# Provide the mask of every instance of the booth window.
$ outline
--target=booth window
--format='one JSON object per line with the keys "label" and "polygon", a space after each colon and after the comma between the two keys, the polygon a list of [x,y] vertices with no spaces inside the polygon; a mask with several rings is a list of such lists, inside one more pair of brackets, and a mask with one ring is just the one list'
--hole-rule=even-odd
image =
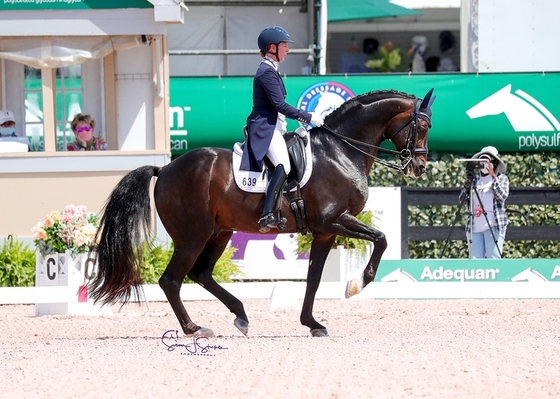
{"label": "booth window", "polygon": [[[82,88],[81,65],[69,66],[71,67],[56,68],[55,75],[56,139],[57,151],[65,151],[68,143],[73,142],[75,138],[70,125],[72,120],[76,114],[82,112]],[[25,131],[30,143],[30,151],[44,151],[43,112],[41,85],[41,69],[25,66],[24,78],[25,116]]]}
{"label": "booth window", "polygon": [[81,70],[82,64],[68,67],[56,69],[56,90],[55,94],[57,137],[57,151],[66,151],[67,145],[75,140],[75,136],[71,129],[71,123],[75,115],[82,112],[82,85]]}
{"label": "booth window", "polygon": [[[27,137],[29,151],[38,152],[65,152],[75,138],[71,128],[71,122],[78,113],[88,113],[96,120],[99,131],[94,132],[105,137],[103,133],[108,127],[116,136],[117,73],[116,52],[130,50],[153,43],[153,38],[139,35],[104,36],[70,36],[12,37],[0,40],[0,100],[6,108],[13,110],[18,117],[19,135]],[[115,135],[109,142],[109,149],[119,149],[118,139]],[[138,54],[152,56],[155,50],[143,49]],[[158,73],[158,95],[163,94],[160,75]],[[109,127],[106,126],[105,109],[109,109]],[[152,76],[148,63],[146,75]],[[122,75],[136,75],[124,73]]]}
{"label": "booth window", "polygon": [[41,69],[32,68],[28,66],[24,66],[24,88],[25,110],[25,133],[28,138],[30,151],[43,151],[44,147],[43,138],[44,140],[43,121],[43,105],[41,87]]}

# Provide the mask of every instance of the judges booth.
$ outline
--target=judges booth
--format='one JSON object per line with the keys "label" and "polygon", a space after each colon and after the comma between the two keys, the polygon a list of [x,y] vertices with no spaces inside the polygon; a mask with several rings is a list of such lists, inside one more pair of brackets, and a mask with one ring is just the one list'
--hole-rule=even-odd
{"label": "judges booth", "polygon": [[[163,166],[170,161],[169,111],[169,82],[167,40],[167,24],[183,22],[185,8],[179,0],[77,0],[50,2],[1,2],[0,11],[0,108],[14,111],[17,138],[0,139],[0,188],[3,204],[0,208],[0,239],[11,234],[18,238],[30,238],[33,226],[53,210],[62,210],[69,204],[86,205],[89,211],[99,212],[118,181],[129,171],[146,164]],[[96,121],[94,136],[100,135],[108,144],[107,151],[67,151],[67,145],[75,140],[70,123],[77,113],[90,114]]]}

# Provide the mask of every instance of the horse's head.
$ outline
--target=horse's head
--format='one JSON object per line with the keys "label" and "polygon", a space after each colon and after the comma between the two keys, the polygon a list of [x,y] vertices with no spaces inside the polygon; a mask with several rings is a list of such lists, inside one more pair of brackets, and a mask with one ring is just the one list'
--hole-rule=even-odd
{"label": "horse's head", "polygon": [[401,170],[406,176],[415,177],[421,176],[426,171],[428,149],[427,148],[428,131],[431,126],[431,105],[435,99],[432,95],[433,89],[431,89],[423,99],[418,98],[407,101],[408,106],[404,107],[396,116],[391,119],[385,131],[385,137],[392,142],[399,154],[398,155],[401,161]]}
{"label": "horse's head", "polygon": [[[391,90],[369,92],[352,98],[344,103],[325,118],[325,124],[316,130],[325,130],[337,137],[356,152],[363,154],[371,159],[368,168],[375,161],[384,165],[401,171],[407,176],[418,177],[425,172],[427,163],[427,139],[428,131],[431,126],[431,105],[435,99],[432,95],[433,89],[426,94],[424,100],[407,94]],[[389,162],[376,156],[378,152],[395,156],[399,159],[400,164]],[[397,150],[390,150],[380,146],[384,140],[390,140]]]}

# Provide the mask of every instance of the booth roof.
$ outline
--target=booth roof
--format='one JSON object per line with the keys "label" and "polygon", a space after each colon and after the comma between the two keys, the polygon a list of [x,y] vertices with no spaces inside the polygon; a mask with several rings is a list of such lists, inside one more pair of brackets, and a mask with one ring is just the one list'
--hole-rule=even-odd
{"label": "booth roof", "polygon": [[399,6],[388,1],[390,0],[353,0],[351,3],[346,0],[328,0],[328,22],[338,22],[355,20],[374,19],[413,15],[422,15],[422,12]]}

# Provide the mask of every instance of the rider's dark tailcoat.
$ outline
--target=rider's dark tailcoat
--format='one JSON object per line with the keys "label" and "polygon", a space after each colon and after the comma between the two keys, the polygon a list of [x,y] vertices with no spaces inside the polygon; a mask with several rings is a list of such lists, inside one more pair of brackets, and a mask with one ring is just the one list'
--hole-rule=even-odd
{"label": "rider's dark tailcoat", "polygon": [[247,134],[246,143],[240,167],[242,170],[261,171],[263,166],[265,156],[270,144],[279,113],[303,123],[310,123],[311,117],[310,113],[291,106],[285,102],[287,91],[279,74],[271,61],[264,59],[257,70],[253,83],[253,109],[247,120]]}

